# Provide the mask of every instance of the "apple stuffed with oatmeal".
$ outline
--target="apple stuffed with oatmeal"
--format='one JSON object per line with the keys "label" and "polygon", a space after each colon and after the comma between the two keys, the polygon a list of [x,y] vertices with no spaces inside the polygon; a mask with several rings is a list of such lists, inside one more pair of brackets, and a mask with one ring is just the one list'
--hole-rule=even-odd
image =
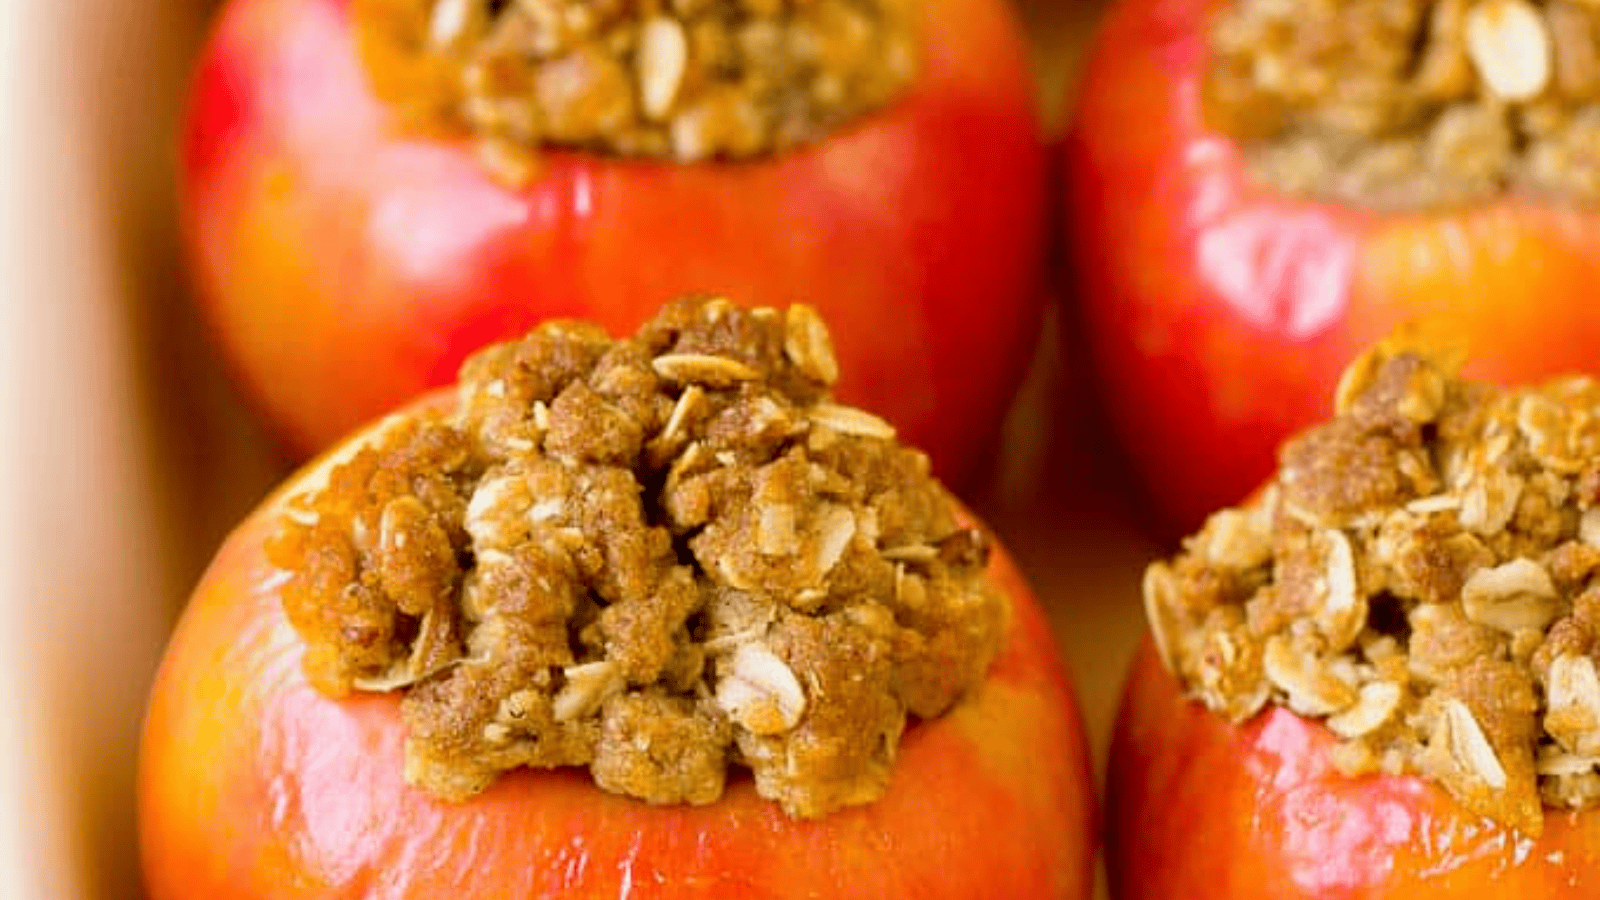
{"label": "apple stuffed with oatmeal", "polygon": [[1277,474],[1245,504],[1215,513],[1176,557],[1150,566],[1143,586],[1151,635],[1128,682],[1111,757],[1109,867],[1117,897],[1139,900],[1186,895],[1193,884],[1230,898],[1581,898],[1600,893],[1600,419],[1600,382],[1569,376],[1539,386],[1504,388],[1458,376],[1464,356],[1404,329],[1353,363],[1338,385],[1335,417],[1286,443]]}
{"label": "apple stuffed with oatmeal", "polygon": [[826,327],[808,306],[747,310],[719,299],[670,303],[631,338],[615,340],[594,322],[556,321],[470,357],[455,391],[430,394],[349,439],[293,477],[230,536],[194,593],[160,668],[144,730],[138,806],[146,885],[153,900],[318,900],[377,895],[402,900],[550,897],[1002,897],[1088,900],[1093,852],[1093,793],[1077,704],[1039,605],[1004,552],[931,475],[927,456],[902,444],[884,419],[831,398],[836,363]]}

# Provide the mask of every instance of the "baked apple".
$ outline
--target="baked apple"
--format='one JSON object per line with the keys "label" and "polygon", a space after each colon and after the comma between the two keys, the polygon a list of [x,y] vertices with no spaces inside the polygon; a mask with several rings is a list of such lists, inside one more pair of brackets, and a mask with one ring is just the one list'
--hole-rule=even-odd
{"label": "baked apple", "polygon": [[435,394],[367,429],[295,477],[227,540],[186,610],[158,674],[143,735],[139,805],[144,874],[152,900],[383,897],[412,900],[518,897],[1088,897],[1093,850],[1091,789],[1077,705],[1040,610],[1013,565],[929,474],[927,457],[900,444],[882,418],[829,400],[829,337],[808,306],[746,311],[719,300],[672,303],[631,339],[615,342],[594,324],[560,320],[468,359],[457,394]]}
{"label": "baked apple", "polygon": [[1208,512],[1240,498],[1269,475],[1278,443],[1317,420],[1344,364],[1399,323],[1425,316],[1444,316],[1474,352],[1467,374],[1514,384],[1589,368],[1600,334],[1600,309],[1586,300],[1586,286],[1600,275],[1600,157],[1592,151],[1600,131],[1600,8],[1574,0],[1358,0],[1281,3],[1264,0],[1125,0],[1113,8],[1091,53],[1066,150],[1068,242],[1097,368],[1123,443],[1166,528],[1192,529]]}
{"label": "baked apple", "polygon": [[1031,354],[1038,326],[1046,244],[1046,163],[1024,41],[1006,0],[231,0],[200,60],[184,132],[181,181],[186,240],[206,315],[242,384],[291,451],[304,457],[430,387],[448,383],[469,352],[554,317],[591,318],[615,334],[632,333],[666,297],[704,292],[815,305],[833,324],[841,364],[840,399],[876,410],[931,456],[942,476],[963,477],[980,466]]}
{"label": "baked apple", "polygon": [[1119,898],[1185,897],[1198,884],[1222,898],[1580,898],[1600,893],[1600,425],[1600,382],[1572,376],[1537,387],[1506,389],[1458,377],[1456,361],[1395,339],[1360,359],[1340,381],[1337,417],[1286,444],[1279,473],[1246,505],[1216,513],[1173,560],[1154,564],[1145,575],[1145,601],[1152,637],[1132,671],[1111,756],[1109,856],[1111,879]]}

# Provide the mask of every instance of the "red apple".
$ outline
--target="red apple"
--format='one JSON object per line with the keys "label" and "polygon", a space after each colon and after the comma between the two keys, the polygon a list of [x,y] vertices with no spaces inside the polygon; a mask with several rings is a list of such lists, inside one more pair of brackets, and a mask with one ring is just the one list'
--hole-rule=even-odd
{"label": "red apple", "polygon": [[403,781],[401,698],[392,693],[333,700],[310,687],[301,668],[302,642],[287,620],[262,547],[286,497],[303,490],[364,439],[358,436],[292,479],[229,537],[192,597],[159,671],[145,724],[139,783],[139,818],[145,878],[152,900],[315,900],[362,896],[412,900],[524,897],[757,897],[1088,898],[1094,852],[1092,788],[1076,700],[1038,603],[1005,552],[996,547],[987,576],[1010,604],[1005,646],[978,688],[943,717],[912,724],[903,737],[888,791],[880,800],[808,820],[793,819],[756,793],[750,778],[732,780],[722,798],[707,806],[656,806],[601,791],[581,770],[515,770],[466,803],[442,803]]}
{"label": "red apple", "polygon": [[1474,356],[1466,374],[1511,384],[1589,367],[1600,335],[1600,308],[1587,300],[1587,286],[1600,276],[1600,216],[1589,206],[1509,192],[1481,201],[1410,213],[1374,213],[1340,202],[1292,198],[1246,180],[1238,141],[1207,126],[1200,89],[1211,62],[1206,26],[1225,0],[1123,0],[1112,9],[1090,54],[1065,149],[1067,244],[1101,389],[1123,445],[1167,528],[1188,531],[1210,511],[1241,497],[1270,473],[1281,440],[1322,418],[1344,362],[1406,320],[1437,315],[1467,343]]}
{"label": "red apple", "polygon": [[630,333],[665,296],[704,292],[773,304],[810,303],[831,321],[844,375],[838,394],[888,417],[908,440],[929,452],[942,476],[958,479],[980,466],[1031,353],[1039,321],[1047,207],[1046,168],[1025,44],[1007,0],[917,0],[921,73],[903,98],[812,145],[756,161],[683,164],[553,150],[539,154],[539,174],[524,190],[505,187],[478,164],[468,140],[406,133],[374,93],[354,44],[351,0],[231,0],[200,60],[183,137],[182,202],[188,248],[207,316],[238,377],[293,453],[304,456],[428,387],[447,383],[470,351],[555,316],[593,318],[616,334]]}

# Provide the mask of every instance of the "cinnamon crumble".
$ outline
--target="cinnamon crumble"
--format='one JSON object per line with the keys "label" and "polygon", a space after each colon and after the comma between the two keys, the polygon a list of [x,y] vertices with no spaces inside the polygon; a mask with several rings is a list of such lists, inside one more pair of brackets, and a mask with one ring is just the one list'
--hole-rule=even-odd
{"label": "cinnamon crumble", "polygon": [[314,688],[335,698],[356,691],[404,691],[406,780],[444,799],[468,798],[514,767],[587,766],[601,788],[658,803],[709,803],[721,796],[730,765],[751,770],[758,793],[803,818],[882,796],[906,721],[940,716],[981,680],[1002,639],[1004,602],[985,582],[988,547],[980,532],[959,524],[954,501],[931,476],[925,455],[899,445],[888,422],[827,397],[838,368],[825,327],[808,306],[744,311],[720,299],[672,303],[631,339],[617,341],[585,322],[548,322],[522,340],[489,347],[465,362],[453,409],[392,418],[332,471],[324,488],[290,499],[267,554],[289,576],[280,594],[290,621],[306,644],[303,668]]}
{"label": "cinnamon crumble", "polygon": [[1586,202],[1600,198],[1600,5],[1583,0],[1232,0],[1210,24],[1212,64],[1202,88],[1209,123],[1242,141],[1247,172],[1253,180],[1291,194],[1331,198],[1379,209],[1418,209],[1477,200],[1513,189]]}
{"label": "cinnamon crumble", "polygon": [[669,158],[684,161],[765,156],[822,138],[898,97],[916,76],[917,52],[912,0],[357,0],[354,10],[359,45],[375,91],[416,124],[468,131],[477,138],[480,158],[501,180],[524,182],[537,170],[537,147],[581,147],[631,157]]}
{"label": "cinnamon crumble", "polygon": [[1419,774],[1436,781],[1468,809],[1533,836],[1541,833],[1545,808],[1588,808],[1600,800],[1600,429],[1600,384],[1579,376],[1512,391],[1456,378],[1456,364],[1396,336],[1351,365],[1338,389],[1336,417],[1286,444],[1276,478],[1246,505],[1216,513],[1173,560],[1152,564],[1145,577],[1146,611],[1163,661],[1194,697],[1234,722],[1246,721],[1270,703],[1322,722],[1340,739],[1332,760],[1345,773]]}

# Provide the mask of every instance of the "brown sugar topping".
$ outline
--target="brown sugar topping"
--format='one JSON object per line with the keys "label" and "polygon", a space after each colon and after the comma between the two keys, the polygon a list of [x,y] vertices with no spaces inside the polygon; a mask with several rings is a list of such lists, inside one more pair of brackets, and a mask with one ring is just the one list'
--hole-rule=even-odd
{"label": "brown sugar topping", "polygon": [[1213,126],[1243,141],[1246,169],[1253,180],[1290,194],[1330,198],[1377,209],[1420,209],[1478,200],[1513,189],[1587,203],[1600,198],[1600,5],[1582,0],[1233,0],[1211,23],[1212,64],[1203,88],[1206,117]]}
{"label": "brown sugar topping", "polygon": [[281,594],[289,620],[305,642],[304,669],[313,686],[329,695],[404,689],[407,781],[445,799],[462,799],[483,790],[500,772],[519,767],[587,766],[601,788],[658,803],[710,803],[721,795],[730,764],[753,771],[757,792],[806,818],[882,796],[907,718],[936,718],[981,680],[1002,641],[1004,602],[984,581],[988,547],[980,533],[958,523],[954,501],[930,475],[925,455],[897,444],[891,426],[874,416],[827,400],[837,367],[826,330],[809,307],[745,311],[717,299],[674,302],[630,340],[614,341],[593,324],[549,322],[520,341],[489,347],[465,362],[454,409],[391,418],[366,445],[332,469],[325,488],[291,499],[267,554],[288,575]]}
{"label": "brown sugar topping", "polygon": [[1150,566],[1144,583],[1147,613],[1161,657],[1195,698],[1237,723],[1271,703],[1321,721],[1340,739],[1333,760],[1345,773],[1417,773],[1439,782],[1468,809],[1534,836],[1542,832],[1543,807],[1586,808],[1600,800],[1600,418],[1600,383],[1571,377],[1536,388],[1504,390],[1454,377],[1455,362],[1438,359],[1393,338],[1346,371],[1333,420],[1287,443],[1274,481],[1250,503],[1215,514],[1174,559]]}
{"label": "brown sugar topping", "polygon": [[356,0],[358,41],[376,92],[422,125],[468,130],[479,139],[480,157],[497,175],[511,182],[526,181],[537,167],[532,151],[541,146],[582,148],[628,156],[695,160],[762,156],[814,141],[899,97],[917,74],[917,50],[910,0]]}

